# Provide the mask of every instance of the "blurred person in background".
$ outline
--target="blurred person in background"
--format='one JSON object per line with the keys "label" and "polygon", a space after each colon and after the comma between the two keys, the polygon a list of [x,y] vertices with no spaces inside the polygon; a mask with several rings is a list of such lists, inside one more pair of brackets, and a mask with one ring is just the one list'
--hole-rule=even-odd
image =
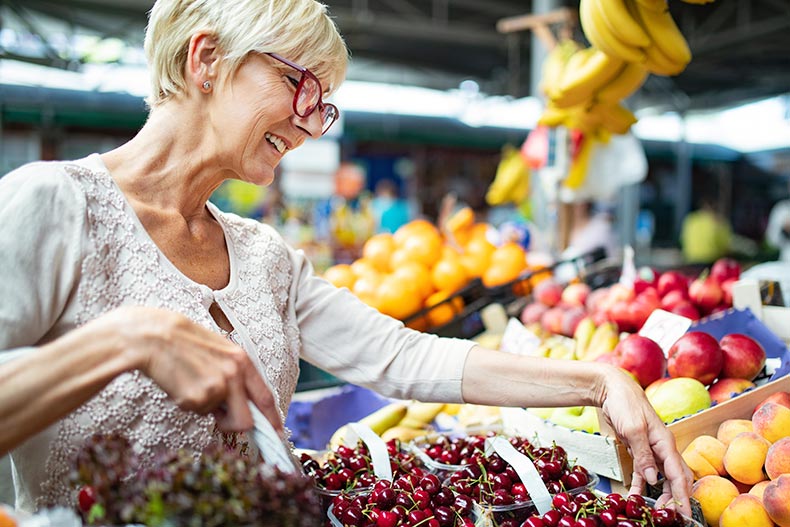
{"label": "blurred person in background", "polygon": [[401,226],[409,222],[411,216],[408,203],[399,197],[398,187],[393,180],[386,178],[378,181],[375,187],[374,196],[371,203],[377,224],[377,232],[386,232],[393,233]]}
{"label": "blurred person in background", "polygon": [[74,506],[76,491],[68,481],[77,451],[93,434],[118,432],[127,437],[144,467],[153,464],[157,449],[181,449],[198,454],[210,444],[253,425],[247,402],[251,399],[279,431],[295,390],[301,358],[342,379],[399,399],[521,407],[597,405],[634,457],[634,492],[666,475],[662,502],[674,497],[687,515],[692,478],[675,446],[674,437],[657,416],[639,385],[614,365],[512,355],[482,348],[470,341],[444,338],[412,330],[316,275],[303,252],[292,249],[270,225],[222,212],[206,200],[228,178],[268,187],[283,156],[310,139],[320,138],[339,116],[338,108],[324,101],[345,77],[349,52],[324,6],[313,0],[157,0],[151,11],[145,41],[152,82],[149,119],[133,139],[111,151],[72,161],[27,164],[0,180],[0,358],[9,360],[0,366],[0,454],[11,449],[17,508],[28,510],[57,505]]}
{"label": "blurred person in background", "polygon": [[612,258],[619,256],[619,243],[617,234],[614,227],[611,214],[602,206],[597,206],[590,201],[584,201],[572,204],[571,223],[571,229],[568,247],[562,252],[561,259],[570,259],[593,252],[597,249],[604,249],[607,257]]}
{"label": "blurred person in background", "polygon": [[[790,264],[790,199],[786,199],[776,203],[771,210],[768,223],[765,234],[766,240],[770,244],[780,250],[779,260]],[[788,189],[790,189],[790,182],[788,182]]]}

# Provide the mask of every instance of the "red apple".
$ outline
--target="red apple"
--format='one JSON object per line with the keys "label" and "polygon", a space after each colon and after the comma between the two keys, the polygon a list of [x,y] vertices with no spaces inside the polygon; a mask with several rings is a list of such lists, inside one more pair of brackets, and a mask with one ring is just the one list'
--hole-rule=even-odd
{"label": "red apple", "polygon": [[700,314],[696,307],[688,301],[683,301],[666,310],[670,312],[678,315],[683,316],[692,320],[697,320],[700,318]]}
{"label": "red apple", "polygon": [[619,367],[619,358],[613,351],[611,352],[605,353],[599,356],[595,360],[595,362],[600,362],[614,365]]}
{"label": "red apple", "polygon": [[578,325],[587,315],[586,310],[581,307],[572,307],[565,310],[562,317],[560,334],[570,337],[573,337],[574,334]]}
{"label": "red apple", "polygon": [[670,377],[690,377],[696,379],[705,385],[709,384],[720,374],[724,361],[723,354],[716,339],[707,333],[701,332],[688,332],[675,342],[669,351],[667,367]]}
{"label": "red apple", "polygon": [[660,276],[657,282],[657,288],[659,296],[663,297],[671,291],[678,290],[685,292],[688,288],[688,278],[684,275],[676,271],[667,271]]}
{"label": "red apple", "polygon": [[609,288],[600,288],[591,291],[587,298],[585,303],[588,310],[590,311],[594,311],[598,310],[601,305],[607,298],[609,294]]}
{"label": "red apple", "polygon": [[660,303],[661,308],[669,311],[675,306],[680,303],[689,301],[688,297],[688,293],[687,289],[681,290],[673,290],[669,292],[661,298]]}
{"label": "red apple", "polygon": [[617,365],[622,368],[632,373],[643,388],[648,386],[665,375],[667,366],[667,362],[664,353],[656,342],[648,338],[633,333],[619,342],[612,353],[617,357]]}
{"label": "red apple", "polygon": [[634,281],[633,287],[636,294],[639,294],[649,288],[656,288],[659,274],[656,270],[650,267],[644,266],[637,269],[637,275]]}
{"label": "red apple", "polygon": [[617,324],[620,331],[630,332],[635,330],[634,325],[632,321],[630,309],[630,302],[625,300],[620,300],[615,303],[607,310],[607,314],[610,320],[611,320]]}
{"label": "red apple", "polygon": [[737,279],[729,279],[721,283],[721,287],[723,294],[722,302],[725,306],[730,307],[733,305],[732,292],[733,286]]}
{"label": "red apple", "polygon": [[766,353],[762,346],[752,338],[743,334],[733,333],[724,336],[719,342],[724,358],[721,377],[738,378],[752,380],[758,375],[765,365]]}
{"label": "red apple", "polygon": [[595,311],[590,315],[596,327],[606,322],[612,322],[606,311],[598,310],[600,311]]}
{"label": "red apple", "polygon": [[722,377],[717,380],[708,389],[712,402],[720,403],[755,386],[754,382],[741,378],[732,378]]}
{"label": "red apple", "polygon": [[591,290],[590,286],[584,283],[573,283],[566,286],[561,293],[561,301],[571,306],[578,306],[583,307]]}
{"label": "red apple", "polygon": [[778,404],[790,408],[790,392],[783,392],[776,392],[768,396],[756,406],[754,412],[760,409],[764,404],[769,403],[773,403]]}
{"label": "red apple", "polygon": [[710,277],[704,278],[699,278],[693,281],[689,287],[689,296],[692,302],[704,313],[710,313],[713,309],[717,307],[722,300],[723,294],[721,287],[718,282]]}
{"label": "red apple", "polygon": [[555,307],[547,310],[541,317],[540,322],[544,329],[553,334],[561,334],[562,330],[562,322],[565,310],[559,307]]}
{"label": "red apple", "polygon": [[534,289],[534,296],[537,301],[549,307],[554,307],[561,301],[562,291],[562,287],[551,279],[541,281]]}
{"label": "red apple", "polygon": [[528,325],[532,323],[539,322],[544,313],[550,309],[545,305],[538,302],[532,302],[525,307],[520,316],[520,320],[524,325]]}
{"label": "red apple", "polygon": [[736,280],[740,278],[741,270],[740,264],[732,258],[720,258],[714,262],[710,272],[710,276],[719,283],[721,284],[728,280]]}

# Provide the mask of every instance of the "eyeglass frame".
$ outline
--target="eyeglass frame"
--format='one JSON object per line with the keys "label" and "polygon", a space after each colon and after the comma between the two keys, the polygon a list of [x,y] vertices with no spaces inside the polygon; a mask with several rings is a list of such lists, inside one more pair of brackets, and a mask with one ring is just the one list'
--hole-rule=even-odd
{"label": "eyeglass frame", "polygon": [[[265,54],[300,72],[302,74],[296,88],[292,104],[293,109],[297,116],[304,118],[308,118],[317,108],[322,114],[325,108],[334,108],[334,118],[324,130],[323,126],[323,116],[322,119],[322,134],[323,136],[339,118],[340,112],[336,105],[329,103],[324,103],[322,97],[323,89],[319,79],[308,69],[281,56],[276,53],[270,52],[266,52]],[[305,83],[305,77],[308,77],[316,83],[319,89],[318,94],[319,98],[317,102],[310,110],[303,114],[299,112],[297,105],[298,98]]]}

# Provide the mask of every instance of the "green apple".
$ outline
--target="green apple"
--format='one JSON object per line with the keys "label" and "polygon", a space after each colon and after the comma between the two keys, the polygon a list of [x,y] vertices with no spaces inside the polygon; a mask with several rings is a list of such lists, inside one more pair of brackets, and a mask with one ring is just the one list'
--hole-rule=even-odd
{"label": "green apple", "polygon": [[536,407],[534,408],[527,408],[527,411],[536,416],[542,419],[546,420],[550,419],[551,415],[556,409],[552,407],[546,408],[542,408]]}
{"label": "green apple", "polygon": [[658,415],[666,424],[686,416],[693,414],[710,407],[712,403],[709,392],[701,382],[693,378],[677,377],[663,382],[646,395]]}
{"label": "green apple", "polygon": [[595,407],[589,406],[587,407],[578,406],[574,407],[562,407],[554,410],[549,420],[555,424],[576,430],[581,430],[590,433],[595,433],[600,431],[598,416]]}

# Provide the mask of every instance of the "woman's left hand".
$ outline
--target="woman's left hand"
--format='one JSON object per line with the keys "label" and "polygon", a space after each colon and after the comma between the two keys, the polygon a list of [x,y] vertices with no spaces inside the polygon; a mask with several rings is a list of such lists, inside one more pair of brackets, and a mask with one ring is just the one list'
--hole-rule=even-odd
{"label": "woman's left hand", "polygon": [[671,500],[677,505],[679,512],[691,517],[690,498],[693,475],[676,449],[674,436],[660,419],[648,401],[642,388],[622,371],[614,369],[607,377],[602,408],[603,413],[620,439],[624,441],[633,459],[634,471],[630,493],[642,493],[646,483],[655,484],[658,480],[658,473],[663,474],[665,478],[662,495],[658,501],[659,506]]}

